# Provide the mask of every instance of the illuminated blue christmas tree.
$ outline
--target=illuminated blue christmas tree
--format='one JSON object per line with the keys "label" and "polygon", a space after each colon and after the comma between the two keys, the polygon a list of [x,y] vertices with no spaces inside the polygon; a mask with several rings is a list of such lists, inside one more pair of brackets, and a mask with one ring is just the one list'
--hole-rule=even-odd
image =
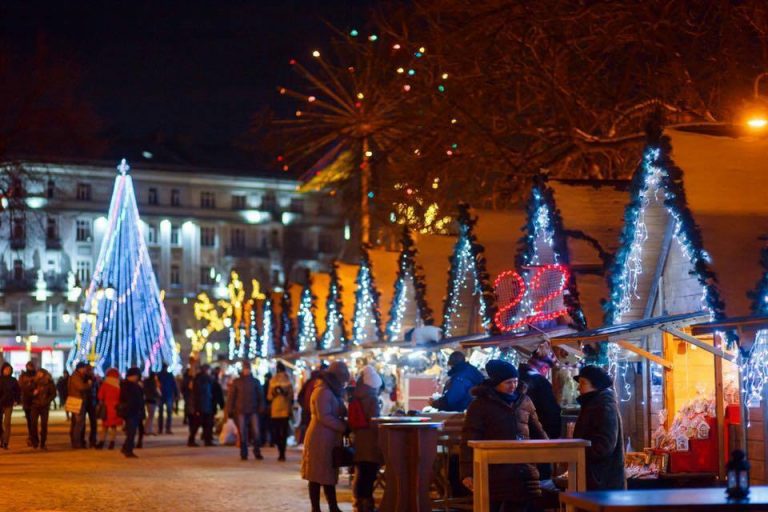
{"label": "illuminated blue christmas tree", "polygon": [[280,329],[278,339],[278,344],[276,348],[276,354],[282,354],[288,352],[294,351],[295,331],[292,316],[292,302],[289,290],[291,290],[288,284],[281,296]]}
{"label": "illuminated blue christmas tree", "polygon": [[413,328],[433,324],[432,312],[426,301],[426,284],[415,259],[417,252],[409,228],[405,224],[401,239],[401,250],[398,262],[398,271],[394,286],[394,294],[390,309],[390,319],[387,325],[387,338],[390,342],[402,340],[404,333]]}
{"label": "illuminated blue christmas tree", "polygon": [[445,337],[475,334],[478,328],[488,332],[495,331],[493,320],[496,310],[495,295],[487,272],[483,246],[478,243],[474,234],[474,229],[477,219],[471,217],[469,205],[462,203],[459,207],[458,225],[459,233],[450,262],[447,296],[444,303],[443,322],[443,332]]}
{"label": "illuminated blue christmas tree", "polygon": [[354,308],[352,342],[355,346],[368,342],[378,342],[382,340],[383,334],[381,327],[379,304],[379,293],[376,288],[370,258],[367,247],[362,247],[360,265],[356,280],[355,304]]}
{"label": "illuminated blue christmas tree", "polygon": [[268,358],[275,354],[275,317],[273,309],[273,303],[271,297],[271,293],[267,293],[267,298],[264,300],[262,308],[262,319],[261,317],[262,326],[260,336],[260,344],[259,355],[263,358]]}
{"label": "illuminated blue christmas tree", "polygon": [[179,359],[171,327],[156,280],[145,241],[138,210],[132,181],[126,161],[122,160],[113,190],[106,229],[95,268],[76,326],[75,346],[69,356],[68,365],[72,369],[78,362],[91,362],[100,375],[109,367],[116,367],[123,375],[131,366],[137,366],[145,372],[152,370],[159,371],[164,362],[175,370],[179,368]]}
{"label": "illuminated blue christmas tree", "polygon": [[297,348],[299,352],[316,348],[317,338],[317,330],[315,322],[315,297],[312,293],[309,281],[304,287],[302,291],[297,318],[298,327],[297,344]]}
{"label": "illuminated blue christmas tree", "polygon": [[329,290],[329,294],[326,301],[326,328],[320,340],[318,349],[325,350],[338,346],[344,346],[347,342],[347,337],[343,314],[342,293],[342,289],[338,274],[338,264],[334,262],[331,268]]}

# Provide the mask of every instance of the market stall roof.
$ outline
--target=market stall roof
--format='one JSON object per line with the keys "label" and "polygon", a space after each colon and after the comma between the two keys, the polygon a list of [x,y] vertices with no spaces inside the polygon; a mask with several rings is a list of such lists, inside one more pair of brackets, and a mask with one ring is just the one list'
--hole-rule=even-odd
{"label": "market stall roof", "polygon": [[566,327],[562,327],[556,330],[544,331],[541,330],[515,334],[513,333],[498,335],[488,335],[460,342],[462,348],[506,348],[513,347],[527,349],[533,349],[541,343],[576,332],[574,330]]}
{"label": "market stall roof", "polygon": [[768,232],[768,203],[765,199],[768,188],[768,166],[765,159],[768,154],[768,139],[726,131],[719,134],[697,132],[695,128],[677,128],[664,131],[671,139],[673,161],[683,170],[687,200],[695,220],[702,232],[704,247],[712,259],[712,268],[716,273],[727,313],[735,317],[750,314],[750,302],[746,294],[753,289],[763,273],[758,260]]}
{"label": "market stall roof", "polygon": [[650,318],[636,321],[607,326],[557,337],[552,340],[555,344],[572,343],[612,342],[642,337],[667,328],[674,329],[683,328],[709,320],[711,314],[707,312],[701,311],[699,312]]}
{"label": "market stall roof", "polygon": [[719,321],[709,322],[692,326],[691,331],[694,336],[712,334],[719,332],[735,332],[739,338],[739,345],[745,349],[750,347],[754,341],[758,331],[768,329],[768,316],[759,316],[754,315],[750,316],[725,318]]}

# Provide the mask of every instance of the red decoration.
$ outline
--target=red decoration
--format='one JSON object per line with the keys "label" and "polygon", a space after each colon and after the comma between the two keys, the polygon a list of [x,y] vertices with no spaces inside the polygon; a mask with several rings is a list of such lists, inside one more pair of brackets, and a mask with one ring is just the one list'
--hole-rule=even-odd
{"label": "red decoration", "polygon": [[506,326],[519,314],[518,307],[526,293],[526,285],[524,280],[516,271],[505,271],[500,274],[494,282],[498,303],[504,305],[499,308],[495,316],[495,322],[499,329],[503,331],[511,330]]}
{"label": "red decoration", "polygon": [[[495,285],[498,302],[500,306],[495,318],[496,325],[502,332],[512,332],[526,325],[549,321],[567,314],[567,308],[561,307],[548,311],[547,305],[560,298],[565,290],[571,274],[563,264],[549,264],[537,267],[527,287],[523,278],[516,271],[505,271],[496,278]],[[534,301],[531,314],[525,316],[516,322],[510,324],[518,312],[518,307],[525,295],[527,291]],[[559,276],[559,284],[553,286],[552,272]],[[503,286],[505,282],[514,284]]]}

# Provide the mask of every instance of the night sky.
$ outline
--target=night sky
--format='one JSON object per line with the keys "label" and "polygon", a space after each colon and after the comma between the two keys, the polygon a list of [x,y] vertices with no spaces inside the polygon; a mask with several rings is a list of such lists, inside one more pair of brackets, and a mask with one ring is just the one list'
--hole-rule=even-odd
{"label": "night sky", "polygon": [[[3,0],[0,6],[0,38],[13,54],[31,54],[39,37],[43,36],[52,52],[77,62],[82,68],[82,92],[92,104],[104,124],[104,132],[111,144],[106,157],[135,150],[145,140],[185,140],[188,146],[214,148],[226,167],[230,148],[247,130],[251,116],[266,106],[288,113],[292,107],[276,93],[276,87],[292,77],[287,60],[294,56],[308,56],[312,49],[326,45],[332,34],[326,22],[343,29],[360,25],[365,19],[371,0],[120,0],[102,1],[80,0]],[[216,162],[199,162],[208,166]]]}

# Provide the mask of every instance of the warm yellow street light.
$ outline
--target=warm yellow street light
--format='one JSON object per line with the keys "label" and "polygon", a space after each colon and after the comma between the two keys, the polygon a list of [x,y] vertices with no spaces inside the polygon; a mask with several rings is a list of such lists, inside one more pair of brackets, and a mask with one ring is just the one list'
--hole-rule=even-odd
{"label": "warm yellow street light", "polygon": [[760,130],[768,126],[768,119],[761,116],[752,117],[747,120],[747,125],[751,128],[756,130]]}

